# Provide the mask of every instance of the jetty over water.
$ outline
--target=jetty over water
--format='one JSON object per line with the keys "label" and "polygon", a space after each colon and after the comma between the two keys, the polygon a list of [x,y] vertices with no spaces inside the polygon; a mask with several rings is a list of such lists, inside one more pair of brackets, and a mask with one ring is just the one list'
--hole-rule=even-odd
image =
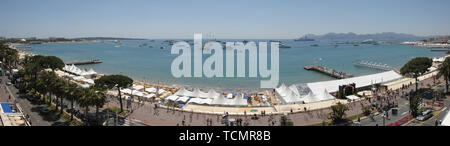
{"label": "jetty over water", "polygon": [[304,69],[309,70],[311,70],[319,72],[332,77],[334,78],[341,79],[350,78],[354,76],[349,74],[348,74],[344,72],[341,72],[337,71],[334,69],[327,68],[319,65],[310,65],[308,66],[304,66]]}
{"label": "jetty over water", "polygon": [[387,64],[375,63],[361,61],[359,62],[354,63],[355,66],[359,66],[371,68],[383,70],[389,71],[392,70],[399,70],[393,67],[388,66]]}
{"label": "jetty over water", "polygon": [[87,60],[73,61],[69,61],[64,63],[68,65],[74,64],[75,65],[82,65],[91,64],[95,64],[102,63],[102,61],[97,59],[93,59],[95,60]]}

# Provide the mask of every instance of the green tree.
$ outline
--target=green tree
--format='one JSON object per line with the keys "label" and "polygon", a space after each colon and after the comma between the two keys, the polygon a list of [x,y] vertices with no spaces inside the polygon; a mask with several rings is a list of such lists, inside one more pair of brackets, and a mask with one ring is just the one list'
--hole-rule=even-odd
{"label": "green tree", "polygon": [[[416,93],[415,93],[417,96],[418,86],[418,77],[424,74],[428,71],[428,68],[432,66],[432,61],[430,58],[424,57],[418,57],[414,58],[407,63],[400,69],[400,73],[405,76],[409,77],[413,77],[415,80],[415,85],[416,85],[415,89]],[[413,103],[412,99],[414,98],[410,98],[410,109],[413,110]]]}
{"label": "green tree", "polygon": [[95,84],[96,88],[101,89],[112,89],[115,87],[117,88],[119,97],[120,109],[121,111],[119,112],[123,112],[123,103],[120,89],[129,87],[132,85],[133,81],[132,79],[126,76],[122,75],[105,75],[100,78],[96,80],[95,79]]}
{"label": "green tree", "polygon": [[420,113],[418,112],[419,110],[419,106],[422,102],[422,98],[417,94],[416,95],[411,97],[412,98],[411,101],[411,113],[413,117],[417,117]]}
{"label": "green tree", "polygon": [[418,77],[422,75],[428,71],[428,67],[429,69],[432,65],[432,61],[430,58],[424,57],[416,57],[418,58],[414,58],[408,62],[400,69],[400,73],[405,76],[414,78],[416,82],[416,92],[418,88]]}
{"label": "green tree", "polygon": [[89,122],[88,114],[89,108],[89,107],[93,105],[93,100],[92,100],[95,93],[95,91],[90,88],[82,88],[82,92],[81,96],[78,100],[77,103],[78,103],[80,107],[85,109],[85,115],[84,113],[85,119],[84,118],[86,126]]}
{"label": "green tree", "polygon": [[371,114],[372,110],[371,111],[371,106],[366,106],[362,107],[362,113],[366,116]]}
{"label": "green tree", "polygon": [[106,101],[106,96],[107,96],[105,92],[106,91],[95,91],[95,93],[92,100],[93,100],[93,105],[95,105],[96,109],[96,116],[97,122],[101,121],[99,119],[99,108],[103,107]]}
{"label": "green tree", "polygon": [[349,109],[346,105],[342,104],[339,102],[335,105],[331,106],[331,108],[332,112],[327,115],[327,118],[332,120],[333,125],[334,124],[338,124],[344,122],[346,122],[346,119],[344,118],[345,114],[346,116],[345,111],[348,111]]}
{"label": "green tree", "polygon": [[448,90],[448,82],[450,75],[450,57],[447,57],[444,61],[439,67],[438,69],[439,71],[437,75],[436,74],[436,78],[439,78],[443,76],[445,80],[446,89],[445,91],[447,94]]}
{"label": "green tree", "polygon": [[61,70],[65,65],[63,61],[59,58],[55,56],[46,56],[43,62],[44,62],[44,66],[45,68],[49,68],[53,70],[51,71],[57,70],[55,69],[59,69]]}
{"label": "green tree", "polygon": [[72,110],[71,115],[71,121],[73,120],[74,108],[74,102],[79,100],[83,95],[83,89],[79,87],[77,87],[79,86],[73,83],[69,83],[68,87],[67,88],[66,95],[67,93],[67,98],[71,103],[71,112]]}

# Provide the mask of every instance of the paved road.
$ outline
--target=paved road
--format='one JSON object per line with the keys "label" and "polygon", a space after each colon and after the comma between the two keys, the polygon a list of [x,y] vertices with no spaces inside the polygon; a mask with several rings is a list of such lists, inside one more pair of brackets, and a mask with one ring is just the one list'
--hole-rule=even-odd
{"label": "paved road", "polygon": [[[403,96],[402,91],[407,92],[413,90],[415,90],[415,84],[412,84],[412,85],[403,90],[400,90],[399,95],[396,99],[399,106],[398,107],[398,113],[397,115],[393,115],[391,110],[388,111],[389,118],[383,118],[383,114],[381,113],[375,116],[374,117],[373,119],[369,118],[361,120],[361,125],[366,126],[374,126],[378,125],[380,126],[387,125],[401,119],[409,114],[409,100],[405,97]],[[432,78],[421,81],[420,82],[422,83],[419,83],[419,88],[425,88],[427,84],[434,85],[434,82]],[[437,89],[445,87],[446,86],[438,86],[434,88]],[[444,81],[442,77],[440,80],[442,84],[443,80]],[[447,102],[446,105],[448,105]],[[406,125],[409,126],[409,124]]]}
{"label": "paved road", "polygon": [[444,101],[445,107],[439,111],[433,111],[435,115],[428,119],[424,121],[419,121],[415,119],[406,125],[409,126],[436,126],[436,121],[437,119],[438,123],[443,120],[443,119],[449,111],[450,107],[450,99],[445,99]]}
{"label": "paved road", "polygon": [[34,104],[26,99],[18,96],[18,89],[17,89],[12,85],[8,86],[4,84],[9,81],[11,81],[5,76],[1,76],[2,82],[0,85],[0,92],[1,98],[8,98],[10,94],[6,89],[5,91],[5,85],[11,92],[12,96],[10,101],[13,102],[13,99],[21,106],[24,111],[24,114],[28,114],[30,116],[31,120],[31,125],[34,126],[46,126],[59,125],[63,123],[65,123],[66,122],[54,113],[51,112],[47,114],[43,114],[41,111],[42,108],[47,108],[43,105],[41,105],[36,103]]}

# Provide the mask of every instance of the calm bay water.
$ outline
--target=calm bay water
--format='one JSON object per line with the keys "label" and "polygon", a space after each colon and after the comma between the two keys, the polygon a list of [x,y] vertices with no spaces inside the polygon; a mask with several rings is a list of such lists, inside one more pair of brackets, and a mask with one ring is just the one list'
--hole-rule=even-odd
{"label": "calm bay water", "polygon": [[[148,40],[126,40],[119,48],[115,43],[111,42],[84,44],[48,44],[32,45],[32,49],[26,51],[38,54],[58,56],[65,61],[99,59],[104,62],[100,64],[78,66],[82,68],[92,68],[99,73],[110,74],[122,74],[127,75],[137,80],[151,82],[158,82],[169,84],[177,84],[201,87],[228,88],[258,88],[260,84],[259,78],[173,78],[170,70],[173,59],[178,56],[170,54],[170,46],[162,40],[156,40],[152,42]],[[288,84],[297,83],[303,83],[328,80],[334,79],[316,72],[303,70],[303,66],[308,65],[317,64],[325,66],[357,76],[382,72],[382,70],[354,66],[353,63],[360,60],[383,63],[393,67],[399,68],[412,58],[421,56],[432,57],[443,56],[442,52],[432,52],[423,47],[417,47],[406,45],[396,45],[382,44],[378,45],[364,44],[357,46],[340,44],[338,47],[332,46],[332,41],[326,40],[322,40],[311,42],[297,42],[290,40],[280,40],[293,48],[286,49],[280,48],[279,61],[280,82]],[[148,46],[139,46],[146,42]],[[313,44],[318,44],[317,47],[309,46]],[[160,49],[161,46],[166,46],[166,49]],[[257,41],[269,41],[267,40],[254,40]],[[149,48],[149,46],[154,46],[154,48]],[[206,59],[207,55],[202,58]]]}

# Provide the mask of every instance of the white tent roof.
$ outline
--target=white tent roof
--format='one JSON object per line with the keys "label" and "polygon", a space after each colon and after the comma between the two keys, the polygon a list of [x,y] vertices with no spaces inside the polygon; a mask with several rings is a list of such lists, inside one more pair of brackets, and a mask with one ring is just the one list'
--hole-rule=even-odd
{"label": "white tent roof", "polygon": [[208,92],[207,98],[214,99],[218,96],[220,96],[220,93],[218,93],[214,90],[212,89],[211,88]]}
{"label": "white tent roof", "polygon": [[243,94],[240,96],[236,96],[231,103],[232,106],[247,106],[248,104],[247,100],[243,99]]}
{"label": "white tent roof", "polygon": [[189,97],[185,96],[181,97],[180,97],[175,101],[180,101],[186,103],[189,99]]}
{"label": "white tent roof", "polygon": [[355,100],[359,99],[359,97],[354,95],[350,95],[345,97],[348,99]]}
{"label": "white tent roof", "polygon": [[335,97],[329,94],[329,92],[325,89],[323,92],[322,96],[318,97],[322,99],[320,100],[328,100],[335,99]]}
{"label": "white tent roof", "polygon": [[311,90],[314,94],[318,94],[321,95],[325,88],[328,92],[334,92],[338,91],[339,84],[340,85],[344,85],[354,83],[356,84],[356,88],[368,86],[372,84],[375,84],[394,80],[402,78],[402,76],[394,71],[388,71],[380,73],[374,74],[343,79],[327,81],[308,83],[307,84],[307,85]]}
{"label": "white tent roof", "polygon": [[194,103],[201,104],[201,99],[199,98],[191,98],[188,103]]}
{"label": "white tent roof", "polygon": [[158,92],[158,94],[161,94],[165,92],[165,90],[163,89],[159,89]]}
{"label": "white tent roof", "polygon": [[302,98],[304,98],[304,102],[307,103],[316,102],[321,100],[315,95],[311,92],[310,92],[304,97]]}
{"label": "white tent roof", "polygon": [[302,99],[296,94],[291,90],[289,88],[287,91],[286,89],[286,92],[285,96],[282,96],[282,100],[283,99],[285,103],[294,103],[303,101],[303,99]]}
{"label": "white tent roof", "polygon": [[225,97],[224,99],[224,96],[218,96],[213,100],[212,104],[217,105],[228,105],[228,101]]}
{"label": "white tent roof", "polygon": [[151,98],[155,96],[155,94],[148,94],[143,97],[150,98]]}
{"label": "white tent roof", "polygon": [[87,79],[85,77],[81,76],[74,76],[73,79],[76,80],[82,80]]}
{"label": "white tent roof", "polygon": [[135,85],[133,84],[132,88],[136,90],[139,90],[144,88],[144,86],[140,85]]}
{"label": "white tent roof", "polygon": [[174,95],[183,96],[192,96],[193,94],[193,93],[189,91],[184,88],[182,88],[178,90]]}
{"label": "white tent roof", "polygon": [[83,79],[82,81],[86,82],[90,84],[95,84],[94,80],[90,79]]}
{"label": "white tent roof", "polygon": [[152,87],[150,88],[145,88],[145,91],[151,93],[156,93],[156,91],[157,89]]}
{"label": "white tent roof", "polygon": [[204,104],[211,104],[212,103],[212,99],[207,98],[209,99],[199,98],[191,98],[188,103]]}
{"label": "white tent roof", "polygon": [[206,99],[202,99],[202,103],[200,104],[211,104],[213,100],[213,99],[208,98]]}
{"label": "white tent roof", "polygon": [[447,112],[447,113],[443,120],[442,121],[441,125],[444,126],[450,126],[450,112]]}
{"label": "white tent roof", "polygon": [[166,100],[175,101],[179,98],[179,97],[175,95],[170,95],[172,96],[168,96],[166,99]]}
{"label": "white tent roof", "polygon": [[134,95],[143,97],[146,93],[145,92],[141,92],[136,90],[133,90],[132,94],[133,92],[133,96]]}
{"label": "white tent roof", "polygon": [[278,94],[282,96],[285,96],[287,92],[287,88],[283,82],[280,86],[281,87],[279,87],[275,89]]}
{"label": "white tent roof", "polygon": [[130,89],[126,88],[124,89],[119,90],[123,93],[130,94],[131,94],[132,91]]}
{"label": "white tent roof", "polygon": [[96,72],[91,68],[87,71],[81,69],[77,67],[73,64],[71,65],[65,65],[63,68],[63,70],[79,75],[90,75],[97,74],[97,72]]}

